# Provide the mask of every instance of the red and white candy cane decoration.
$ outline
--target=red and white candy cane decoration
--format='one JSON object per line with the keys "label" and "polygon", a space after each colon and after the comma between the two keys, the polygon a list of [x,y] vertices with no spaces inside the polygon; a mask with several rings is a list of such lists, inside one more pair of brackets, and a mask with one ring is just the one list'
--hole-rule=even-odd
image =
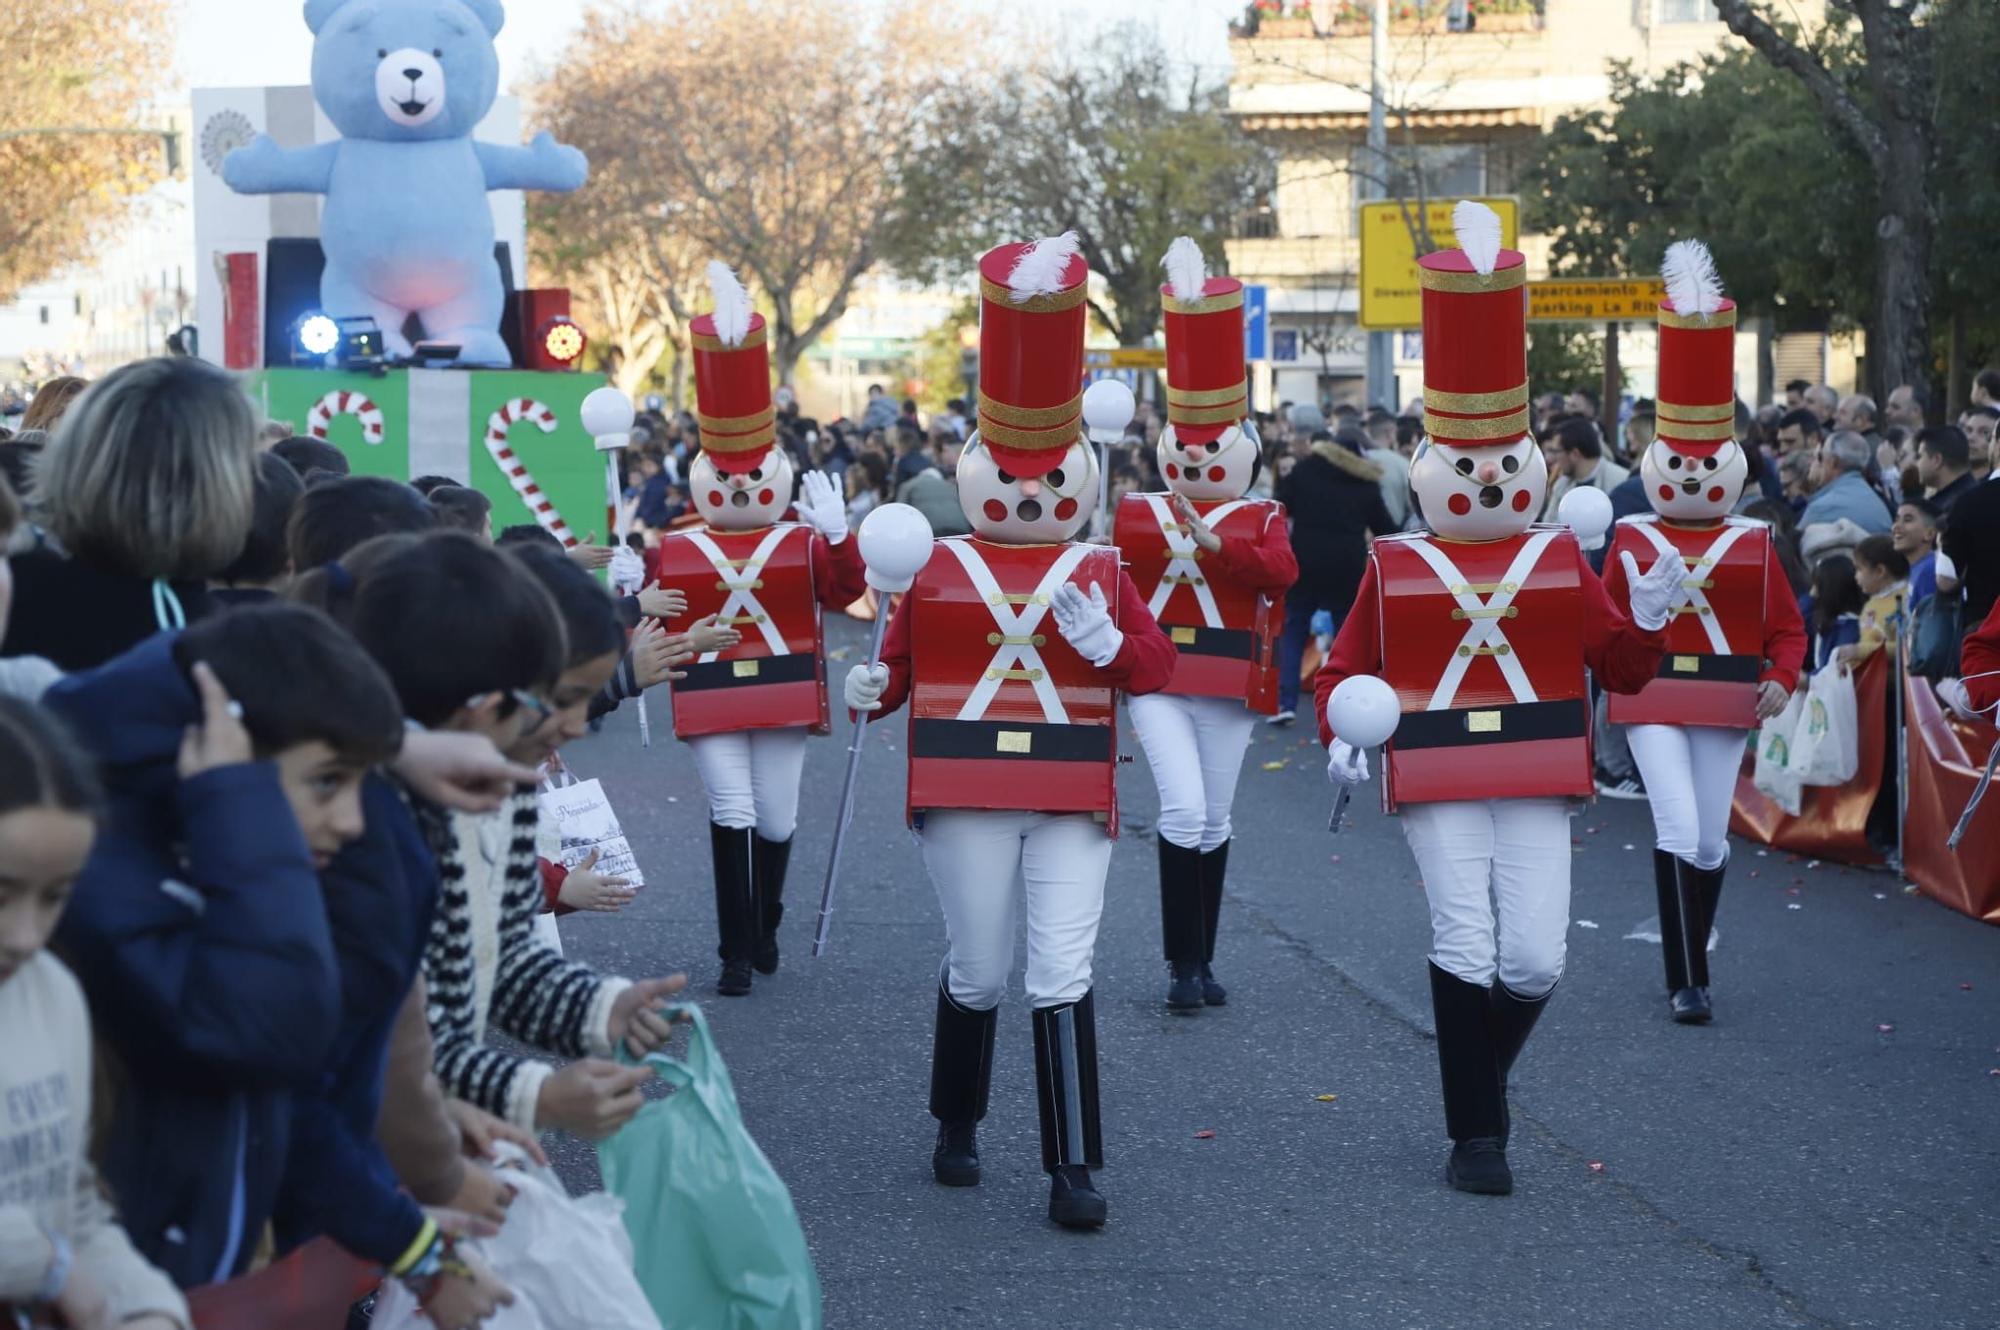
{"label": "red and white candy cane decoration", "polygon": [[539,524],[569,548],[579,544],[562,517],[509,445],[508,432],[517,421],[529,420],[545,434],[554,432],[558,420],[551,409],[539,401],[523,398],[507,402],[490,416],[485,441],[487,450]]}
{"label": "red and white candy cane decoration", "polygon": [[383,414],[379,406],[363,394],[342,390],[327,392],[310,410],[307,417],[308,436],[326,442],[332,420],[336,416],[353,416],[359,421],[364,442],[369,445],[379,445],[384,441],[385,426]]}

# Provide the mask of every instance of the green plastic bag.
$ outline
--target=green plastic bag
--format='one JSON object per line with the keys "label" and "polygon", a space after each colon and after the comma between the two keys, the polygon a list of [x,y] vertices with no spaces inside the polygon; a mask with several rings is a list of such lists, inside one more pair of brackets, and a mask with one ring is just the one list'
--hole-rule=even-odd
{"label": "green plastic bag", "polygon": [[789,1191],[743,1124],[733,1085],[700,1009],[681,1005],[672,1011],[693,1021],[685,1062],[657,1052],[645,1059],[676,1091],[665,1099],[647,1103],[627,1126],[597,1147],[605,1188],[624,1202],[624,1222],[635,1248],[636,1275],[664,1330],[821,1330],[822,1314],[820,1284]]}

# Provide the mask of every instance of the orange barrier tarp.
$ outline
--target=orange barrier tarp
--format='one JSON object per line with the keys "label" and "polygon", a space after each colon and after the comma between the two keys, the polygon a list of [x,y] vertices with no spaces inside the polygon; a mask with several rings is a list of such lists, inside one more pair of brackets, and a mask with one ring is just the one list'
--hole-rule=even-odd
{"label": "orange barrier tarp", "polygon": [[1988,724],[1963,722],[1945,712],[1926,680],[1910,679],[1905,689],[1907,760],[1909,793],[1904,835],[1905,875],[1929,896],[1975,919],[2000,924],[2000,791],[1991,791],[1955,852],[1945,845],[1983,772],[2000,732]]}
{"label": "orange barrier tarp", "polygon": [[251,1274],[224,1283],[188,1290],[188,1298],[196,1330],[344,1330],[350,1306],[370,1294],[381,1280],[381,1267],[356,1260],[324,1237]]}
{"label": "orange barrier tarp", "polygon": [[1881,793],[1887,740],[1888,655],[1878,650],[1854,676],[1859,730],[1859,763],[1855,779],[1840,787],[1807,787],[1800,816],[1791,816],[1754,786],[1754,746],[1748,746],[1734,797],[1731,821],[1731,832],[1756,842],[1801,855],[1856,865],[1880,865],[1881,857],[1869,843],[1866,832],[1870,811]]}

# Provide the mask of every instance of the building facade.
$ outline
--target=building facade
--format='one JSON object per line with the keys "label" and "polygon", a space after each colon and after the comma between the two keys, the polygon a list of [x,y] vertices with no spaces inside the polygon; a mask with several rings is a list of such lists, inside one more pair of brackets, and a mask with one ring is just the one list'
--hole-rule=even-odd
{"label": "building facade", "polygon": [[[1367,148],[1371,69],[1370,4],[1322,1],[1273,15],[1253,12],[1231,30],[1229,112],[1277,159],[1276,188],[1242,217],[1227,251],[1232,275],[1268,287],[1273,333],[1266,405],[1288,400],[1364,404],[1366,333],[1359,325],[1359,205],[1374,184],[1391,198],[1518,194],[1518,175],[1537,138],[1564,113],[1609,105],[1611,64],[1624,61],[1640,74],[1656,74],[1734,41],[1708,0],[1464,0],[1428,18],[1392,20],[1384,78],[1390,148],[1380,161]],[[1629,391],[1649,395],[1654,365],[1650,331],[1635,324],[1620,354]],[[1419,384],[1420,341],[1412,330],[1395,335],[1399,403]],[[1547,244],[1535,236],[1522,237],[1533,278],[1547,275]],[[1797,19],[1814,24],[1824,15],[1824,0],[1793,0]],[[1756,352],[1752,336],[1743,383],[1746,400],[1755,386]],[[1822,351],[1823,377],[1841,377]]]}

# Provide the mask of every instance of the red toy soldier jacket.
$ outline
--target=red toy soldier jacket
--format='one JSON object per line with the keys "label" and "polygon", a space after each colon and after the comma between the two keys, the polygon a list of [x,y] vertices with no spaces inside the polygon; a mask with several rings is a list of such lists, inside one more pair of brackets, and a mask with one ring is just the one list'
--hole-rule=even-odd
{"label": "red toy soldier jacket", "polygon": [[678,627],[711,615],[742,633],[742,642],[727,651],[707,653],[681,668],[687,678],[671,683],[675,734],[684,739],[717,733],[804,726],[821,735],[830,729],[823,657],[822,605],[841,609],[859,599],[865,589],[864,569],[854,537],[834,546],[803,524],[781,523],[759,530],[732,532],[696,527],[667,535],[654,553],[650,575],[663,586],[684,591],[689,605]]}
{"label": "red toy soldier jacket", "polygon": [[1327,701],[1337,683],[1353,674],[1378,674],[1391,684],[1402,703],[1402,722],[1386,750],[1385,804],[1525,797],[1587,796],[1594,792],[1586,666],[1610,692],[1634,692],[1655,677],[1665,634],[1640,631],[1612,602],[1567,528],[1538,526],[1492,543],[1450,542],[1424,534],[1378,538],[1354,605],[1317,677],[1315,693],[1323,744],[1334,738],[1325,717]]}
{"label": "red toy soldier jacket", "polygon": [[1790,585],[1771,549],[1768,527],[1749,519],[1731,518],[1704,526],[1679,525],[1649,514],[1625,519],[1616,526],[1603,577],[1609,596],[1622,610],[1630,601],[1622,555],[1630,552],[1642,574],[1663,557],[1678,557],[1690,568],[1680,602],[1671,610],[1667,630],[1667,651],[1656,678],[1636,694],[1610,696],[1606,715],[1615,724],[1669,724],[1754,729],[1760,682],[1773,681],[1795,689],[1806,646],[1804,627]]}
{"label": "red toy soldier jacket", "polygon": [[1253,712],[1274,715],[1277,705],[1276,643],[1282,627],[1282,597],[1299,576],[1282,505],[1268,500],[1191,501],[1192,507],[1222,540],[1222,548],[1212,554],[1200,549],[1178,520],[1167,494],[1129,494],[1119,502],[1113,536],[1154,616],[1179,651],[1174,676],[1163,693],[1245,699]]}
{"label": "red toy soldier jacket", "polygon": [[[910,700],[908,814],[939,808],[1094,814],[1116,835],[1116,693],[1156,693],[1172,678],[1176,650],[1159,628],[1112,548],[1080,544],[1008,546],[967,538],[940,539],[930,561],[899,605],[886,636],[882,661],[891,672],[878,717]],[[1063,583],[1103,587],[1124,642],[1114,660],[1101,670],[1080,656],[1057,631],[1051,597]]]}

